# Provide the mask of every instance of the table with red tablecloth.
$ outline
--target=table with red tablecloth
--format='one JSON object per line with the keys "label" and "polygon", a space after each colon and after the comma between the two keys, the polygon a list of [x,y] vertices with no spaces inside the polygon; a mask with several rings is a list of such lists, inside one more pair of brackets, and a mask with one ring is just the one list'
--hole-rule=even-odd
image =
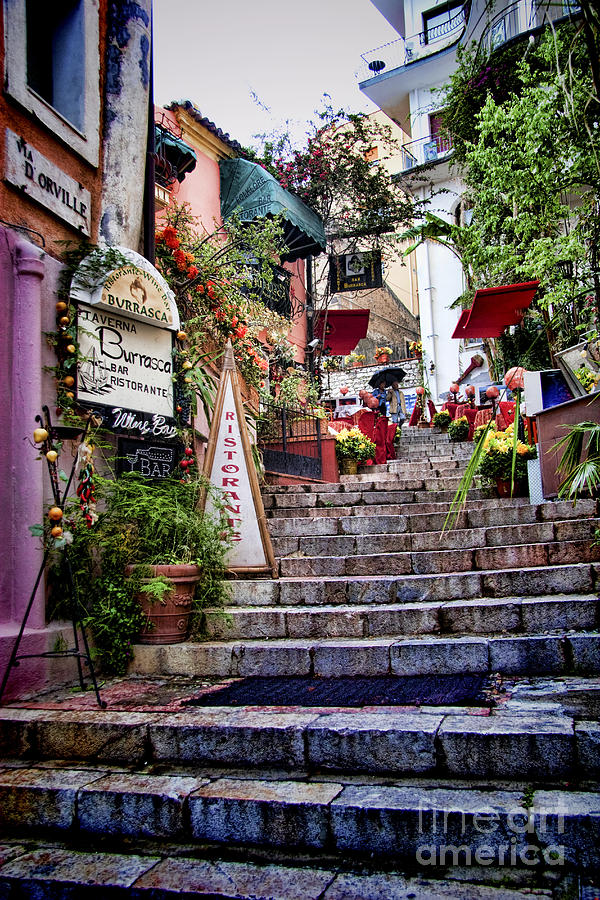
{"label": "table with red tablecloth", "polygon": [[388,460],[395,459],[394,437],[396,432],[397,426],[388,422],[387,417],[381,415],[377,412],[364,409],[346,419],[339,419],[329,422],[329,428],[339,432],[346,428],[358,427],[363,434],[375,443],[376,447],[375,464],[383,464]]}
{"label": "table with red tablecloth", "polygon": [[[419,421],[421,421],[421,406],[417,403],[413,409],[408,425],[411,427],[414,427],[418,425]],[[427,406],[430,418],[431,421],[436,413],[436,409],[435,406],[429,398],[427,401]],[[428,425],[430,424],[428,421]]]}
{"label": "table with red tablecloth", "polygon": [[450,415],[453,421],[456,417],[456,411],[461,404],[451,401],[445,401],[441,408],[441,411],[447,411]]}

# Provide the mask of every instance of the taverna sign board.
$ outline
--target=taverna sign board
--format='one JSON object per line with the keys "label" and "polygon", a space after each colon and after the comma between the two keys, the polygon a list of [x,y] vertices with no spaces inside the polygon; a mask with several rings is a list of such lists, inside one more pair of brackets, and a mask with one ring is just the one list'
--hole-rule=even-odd
{"label": "taverna sign board", "polygon": [[[204,474],[208,481],[222,492],[226,504],[225,509],[228,521],[233,530],[233,543],[227,559],[227,569],[237,574],[277,575],[275,561],[267,525],[248,433],[232,347],[228,342],[218,391],[204,467]],[[214,505],[209,494],[204,506],[208,514],[214,511]]]}
{"label": "taverna sign board", "polygon": [[[179,329],[179,317],[173,294],[159,272],[144,258],[126,248],[116,248],[116,252],[100,250],[83,260],[73,279],[71,297],[77,304],[78,341],[81,359],[78,366],[77,397],[81,404],[103,408],[104,425],[117,432],[124,432],[146,437],[174,438],[176,433],[173,404],[173,331]],[[111,268],[102,262],[117,259],[117,265]]]}

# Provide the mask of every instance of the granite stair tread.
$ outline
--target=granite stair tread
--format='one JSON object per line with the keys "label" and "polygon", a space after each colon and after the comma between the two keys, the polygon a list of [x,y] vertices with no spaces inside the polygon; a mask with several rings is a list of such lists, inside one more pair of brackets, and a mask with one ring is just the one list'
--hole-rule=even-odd
{"label": "granite stair tread", "polygon": [[[0,772],[0,789],[4,802],[0,808],[1,826],[13,830],[12,837],[46,834],[57,837],[80,835],[88,839],[100,835],[124,841],[140,839],[219,846],[242,845],[319,852],[412,863],[425,846],[434,851],[458,842],[473,852],[483,844],[496,850],[536,846],[541,860],[544,848],[562,847],[563,863],[594,869],[599,857],[600,799],[596,790],[567,790],[551,784],[540,788],[530,784],[439,783],[435,780],[374,779],[336,775],[292,776],[277,772],[262,773],[183,770],[162,765],[159,770],[123,771],[105,764],[90,768],[60,765],[35,768],[5,766]],[[495,830],[482,832],[482,818],[495,824]]]}
{"label": "granite stair tread", "polygon": [[226,616],[221,609],[204,609],[204,626],[208,637],[214,640],[295,637],[359,637],[416,634],[472,633],[481,634],[499,632],[532,634],[560,629],[587,630],[597,626],[600,613],[600,602],[596,595],[564,595],[550,597],[510,597],[498,599],[480,598],[469,600],[427,600],[411,603],[381,603],[346,605],[300,605],[284,608],[280,606],[228,606]]}
{"label": "granite stair tread", "polygon": [[600,675],[600,635],[595,631],[555,629],[547,634],[470,634],[458,633],[355,637],[264,638],[233,640],[215,640],[174,645],[166,651],[164,647],[148,645],[140,646],[131,667],[132,673],[147,675],[160,670],[175,674],[192,674],[214,678],[257,676],[313,675],[324,677],[344,675],[417,675],[473,673],[534,674],[566,675],[572,672],[584,675]]}
{"label": "granite stair tread", "polygon": [[[70,897],[75,890],[77,898],[94,897],[129,897],[139,900],[169,900],[176,897],[222,898],[226,900],[343,900],[430,900],[433,895],[450,900],[531,900],[531,893],[514,884],[511,889],[401,873],[396,871],[335,865],[329,869],[325,860],[320,864],[297,860],[269,863],[265,861],[242,861],[235,855],[223,858],[223,854],[204,856],[198,851],[139,842],[130,850],[122,846],[110,851],[64,842],[45,843],[28,840],[20,842],[8,841],[0,845],[0,890],[5,891],[25,885],[33,897]],[[536,891],[538,896],[551,898],[549,889]]]}

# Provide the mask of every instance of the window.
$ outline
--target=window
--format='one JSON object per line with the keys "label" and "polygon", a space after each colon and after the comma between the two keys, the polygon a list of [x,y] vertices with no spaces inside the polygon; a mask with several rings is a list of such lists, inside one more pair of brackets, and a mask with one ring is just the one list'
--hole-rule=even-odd
{"label": "window", "polygon": [[429,115],[429,130],[432,142],[435,142],[436,155],[447,152],[452,148],[452,142],[451,138],[445,136],[443,126],[442,113],[440,111]]}
{"label": "window", "polygon": [[421,37],[421,43],[426,44],[439,39],[449,33],[457,27],[463,24],[465,20],[465,13],[463,0],[448,0],[448,2],[439,5],[433,9],[423,12],[423,31]]}
{"label": "window", "polygon": [[84,129],[84,81],[85,71],[84,48],[84,20],[82,0],[55,0],[51,5],[44,0],[26,0],[26,24],[27,80],[28,87],[34,91],[80,131]]}
{"label": "window", "polygon": [[82,157],[94,165],[98,165],[100,95],[99,72],[99,17],[97,0],[4,0],[5,32],[5,91]]}

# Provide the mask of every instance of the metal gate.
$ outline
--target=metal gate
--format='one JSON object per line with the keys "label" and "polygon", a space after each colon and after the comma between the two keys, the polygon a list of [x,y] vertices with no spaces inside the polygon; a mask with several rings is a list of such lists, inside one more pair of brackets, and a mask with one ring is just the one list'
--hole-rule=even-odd
{"label": "metal gate", "polygon": [[257,444],[262,453],[265,471],[315,479],[322,479],[322,462],[321,419],[300,407],[261,401],[260,411],[257,423]]}

